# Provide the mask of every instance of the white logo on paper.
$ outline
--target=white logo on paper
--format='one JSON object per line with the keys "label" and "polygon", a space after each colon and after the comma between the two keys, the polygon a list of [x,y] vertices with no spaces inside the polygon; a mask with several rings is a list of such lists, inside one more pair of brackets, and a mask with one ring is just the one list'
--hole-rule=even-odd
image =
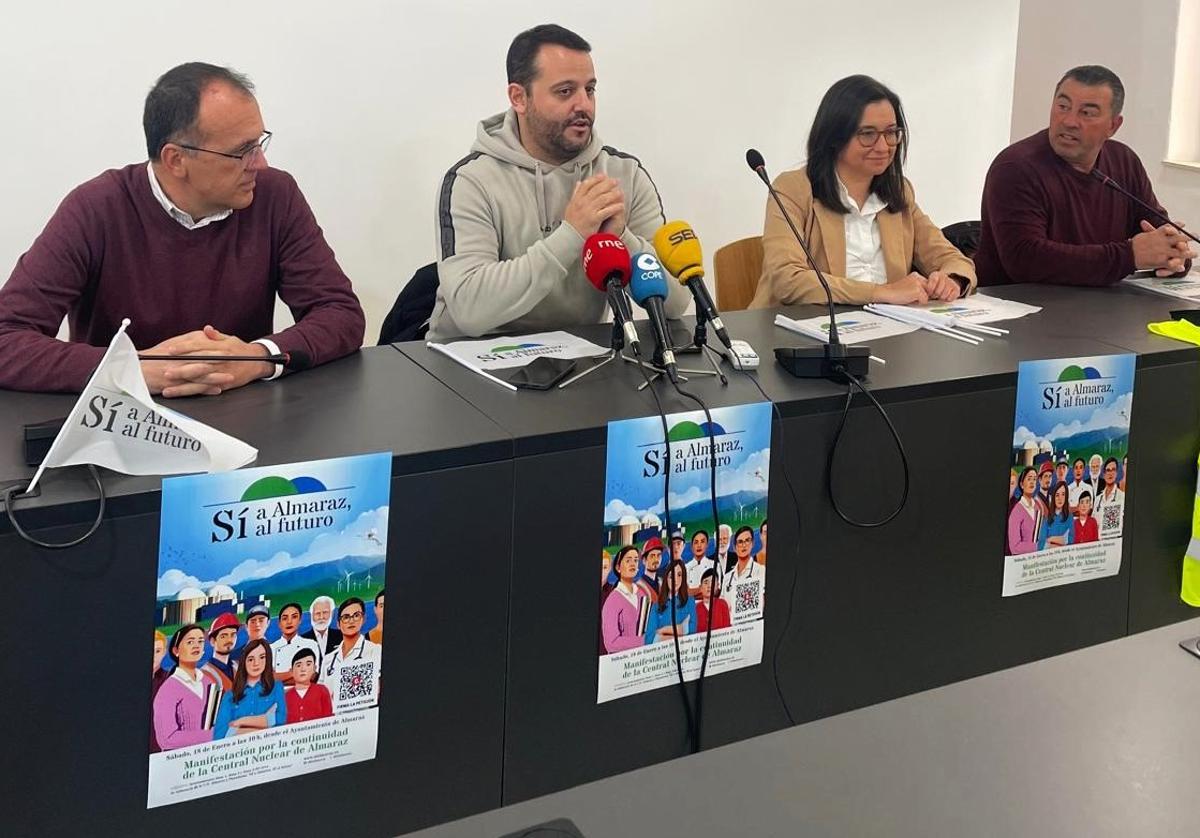
{"label": "white logo on paper", "polygon": [[638,268],[644,271],[655,271],[659,270],[661,266],[657,260],[652,254],[646,253],[642,253],[637,256],[637,264]]}

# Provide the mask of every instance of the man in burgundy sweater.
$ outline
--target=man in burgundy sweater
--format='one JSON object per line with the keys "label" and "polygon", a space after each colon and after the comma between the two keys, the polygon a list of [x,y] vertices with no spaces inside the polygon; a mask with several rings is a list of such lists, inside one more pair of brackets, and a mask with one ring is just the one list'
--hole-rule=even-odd
{"label": "man in burgundy sweater", "polygon": [[1000,153],[990,167],[983,192],[981,241],[974,258],[980,286],[1025,282],[1041,282],[1069,285],[1108,286],[1139,269],[1153,269],[1160,277],[1187,271],[1194,256],[1184,236],[1099,179],[1100,172],[1166,215],[1154,194],[1144,168],[1132,149],[1111,139],[1122,123],[1123,85],[1112,71],[1100,66],[1079,66],[1067,72],[1056,87],[1049,128],[1017,142]]}
{"label": "man in burgundy sweater", "polygon": [[[25,390],[80,392],[125,316],[132,320],[127,332],[140,352],[173,355],[292,355],[292,368],[322,363],[354,351],[361,345],[365,324],[361,306],[295,181],[287,173],[269,168],[264,153],[268,139],[250,81],[229,69],[192,62],[166,72],[147,95],[143,121],[150,161],[108,171],[71,191],[0,290],[0,387]],[[181,360],[141,362],[150,392],[168,397],[221,392],[282,374],[282,366],[266,362],[189,362]],[[272,322],[276,294],[290,307],[296,325],[276,333]],[[54,338],[65,314],[69,319],[70,343]]]}

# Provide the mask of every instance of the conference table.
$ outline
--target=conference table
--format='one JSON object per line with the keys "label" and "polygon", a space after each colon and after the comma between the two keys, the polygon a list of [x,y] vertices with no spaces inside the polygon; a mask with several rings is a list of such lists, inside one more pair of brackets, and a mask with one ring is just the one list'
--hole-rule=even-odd
{"label": "conference table", "polygon": [[[29,547],[0,516],[0,544],[12,613],[0,631],[8,684],[4,730],[26,767],[2,797],[26,832],[70,835],[86,820],[97,834],[208,834],[213,807],[233,813],[258,801],[312,799],[320,816],[287,825],[297,835],[343,831],[396,835],[683,756],[690,750],[677,689],[660,689],[597,706],[596,536],[602,524],[608,422],[656,414],[656,406],[633,365],[615,362],[563,390],[510,393],[418,343],[372,348],[314,370],[208,399],[185,399],[170,406],[260,448],[257,466],[391,450],[393,474],[387,573],[391,597],[384,662],[391,677],[381,705],[378,757],[373,761],[149,811],[145,810],[150,610],[155,580],[161,478],[103,474],[109,504],[99,532],[77,548],[56,553]],[[844,384],[791,378],[772,361],[772,347],[810,343],[774,326],[772,311],[730,312],[724,318],[730,333],[751,343],[764,360],[754,377],[776,407],[770,480],[771,575],[762,664],[713,677],[705,685],[701,747],[713,748],[1187,619],[1194,613],[1178,600],[1179,567],[1188,540],[1200,437],[1200,348],[1149,334],[1144,325],[1187,305],[1134,290],[1012,286],[987,292],[1043,307],[1041,312],[1002,324],[1011,334],[971,348],[924,331],[885,339],[871,346],[887,366],[872,365],[868,382],[902,437],[912,475],[907,506],[890,524],[874,529],[853,528],[836,516],[826,493],[826,455],[847,397]],[[1009,598],[1000,597],[1006,508],[1000,485],[1010,464],[1017,365],[1021,360],[1123,353],[1137,354],[1123,560],[1118,575]],[[886,514],[900,496],[901,461],[879,415],[858,395],[853,404],[834,473],[840,504],[857,519]],[[95,489],[83,468],[49,472],[39,497],[20,502],[20,517],[43,538],[64,538],[85,528],[95,511]],[[0,449],[0,482],[29,478],[20,447],[20,426],[67,414],[73,397],[2,392],[0,398],[11,431]],[[712,408],[763,400],[748,376],[727,370],[728,384],[696,376],[686,386]],[[696,406],[660,383],[656,388],[668,413]],[[570,330],[607,346],[608,326]],[[819,308],[792,307],[792,317],[814,316]]]}
{"label": "conference table", "polygon": [[[146,810],[149,672],[157,568],[161,479],[103,473],[108,500],[105,523],[89,541],[69,551],[33,549],[12,532],[5,516],[0,527],[0,550],[8,609],[0,625],[3,736],[9,767],[0,805],[5,835],[206,835],[287,821],[289,835],[378,835],[435,823],[499,805],[509,548],[511,541],[512,442],[500,428],[390,347],[378,347],[267,386],[257,384],[218,398],[178,400],[170,406],[258,447],[258,466],[378,451],[393,452],[387,579],[391,594],[383,662],[392,674],[380,706],[377,759],[220,796]],[[83,467],[47,472],[40,496],[18,504],[19,519],[45,540],[65,540],[83,530],[95,515],[95,488]],[[0,450],[0,480],[28,477],[20,447],[21,425],[66,416],[75,397],[4,392],[0,397],[9,427]],[[471,615],[476,631],[455,631],[464,613]]]}
{"label": "conference table", "polygon": [[572,826],[587,838],[624,838],[637,835],[725,836],[729,835],[882,838],[1004,836],[1109,838],[1195,836],[1195,768],[1200,732],[1193,723],[1200,698],[1200,661],[1178,645],[1200,634],[1200,621],[1195,619],[737,743],[585,785],[414,834],[407,838],[568,838]]}

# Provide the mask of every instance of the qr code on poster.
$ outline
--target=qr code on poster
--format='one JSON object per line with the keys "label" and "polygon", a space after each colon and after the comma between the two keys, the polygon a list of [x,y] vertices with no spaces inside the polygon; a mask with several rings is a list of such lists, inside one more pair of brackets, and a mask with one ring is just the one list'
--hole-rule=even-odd
{"label": "qr code on poster", "polygon": [[343,665],[340,671],[340,679],[337,689],[337,702],[343,703],[360,699],[369,699],[373,697],[375,661],[365,661],[351,665]]}
{"label": "qr code on poster", "polygon": [[1120,530],[1121,524],[1121,516],[1122,508],[1118,505],[1110,505],[1102,509],[1101,531],[1106,532],[1116,532]]}
{"label": "qr code on poster", "polygon": [[734,612],[735,616],[753,613],[757,612],[761,607],[761,585],[758,579],[754,581],[738,584],[735,589]]}

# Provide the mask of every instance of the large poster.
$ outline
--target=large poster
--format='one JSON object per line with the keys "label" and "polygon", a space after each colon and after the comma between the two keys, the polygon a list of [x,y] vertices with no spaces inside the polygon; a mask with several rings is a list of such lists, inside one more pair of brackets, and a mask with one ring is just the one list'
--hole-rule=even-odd
{"label": "large poster", "polygon": [[1114,575],[1119,572],[1129,464],[1128,440],[1134,388],[1135,358],[1133,354],[1022,362],[1018,370],[1017,403],[1010,465],[1007,527],[1002,596],[1010,596],[1078,581]]}
{"label": "large poster", "polygon": [[382,453],[163,480],[150,712],[148,808],[374,758],[376,748],[381,675],[391,453]]}
{"label": "large poster", "polygon": [[[752,666],[761,662],[766,595],[767,515],[770,455],[771,409],[769,402],[711,409],[711,426],[702,411],[669,415],[666,443],[660,416],[609,423],[600,575],[598,703],[678,683],[680,665],[686,681],[699,676],[710,618],[712,625],[706,675]],[[716,459],[717,518],[714,522],[711,486],[710,436]],[[664,475],[669,471],[670,485],[664,504]]]}

